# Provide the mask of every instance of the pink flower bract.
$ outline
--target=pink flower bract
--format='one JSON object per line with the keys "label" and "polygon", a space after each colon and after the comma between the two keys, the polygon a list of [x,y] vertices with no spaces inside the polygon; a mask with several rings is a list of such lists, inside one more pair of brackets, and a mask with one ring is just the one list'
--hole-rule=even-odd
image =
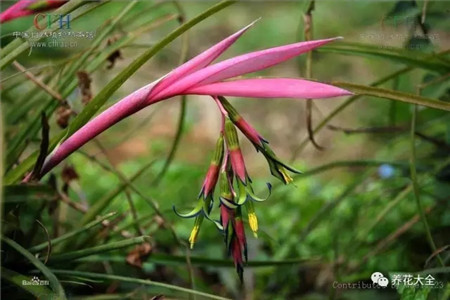
{"label": "pink flower bract", "polygon": [[351,93],[343,89],[322,83],[292,78],[263,78],[222,81],[228,79],[264,69],[280,63],[308,51],[340,38],[335,38],[296,43],[244,54],[212,65],[209,64],[234,43],[253,23],[244,28],[175,69],[158,81],[150,84],[134,92],[107,109],[85,125],[57,147],[47,158],[40,175],[45,174],[69,155],[90,140],[119,121],[140,110],[147,106],[177,95],[186,94],[221,96],[231,96],[261,98],[304,98],[312,99],[351,95]]}

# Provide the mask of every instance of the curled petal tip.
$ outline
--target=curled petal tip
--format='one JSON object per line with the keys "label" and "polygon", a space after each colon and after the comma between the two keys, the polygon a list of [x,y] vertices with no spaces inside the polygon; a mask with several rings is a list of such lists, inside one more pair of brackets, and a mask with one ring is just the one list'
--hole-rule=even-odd
{"label": "curled petal tip", "polygon": [[194,209],[187,213],[179,213],[175,207],[175,205],[172,206],[174,213],[178,216],[182,218],[188,218],[197,217],[203,210],[203,205],[202,200],[200,200]]}

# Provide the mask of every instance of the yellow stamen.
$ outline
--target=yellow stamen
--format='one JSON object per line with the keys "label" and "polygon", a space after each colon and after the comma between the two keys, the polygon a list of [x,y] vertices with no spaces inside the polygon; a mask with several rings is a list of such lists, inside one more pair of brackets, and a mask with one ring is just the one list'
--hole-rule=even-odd
{"label": "yellow stamen", "polygon": [[189,238],[190,248],[193,249],[193,248],[198,236],[200,226],[195,224],[192,230]]}
{"label": "yellow stamen", "polygon": [[293,182],[293,178],[288,174],[285,168],[281,167],[280,166],[279,170],[282,175],[284,180],[286,184],[288,184],[292,182]]}
{"label": "yellow stamen", "polygon": [[193,249],[193,247],[197,239],[199,233],[200,227],[203,221],[204,217],[203,215],[196,216],[194,226],[192,230],[189,238],[190,248]]}
{"label": "yellow stamen", "polygon": [[249,223],[251,230],[252,230],[255,237],[258,237],[257,233],[258,229],[258,222],[256,214],[253,212],[249,213],[248,214]]}
{"label": "yellow stamen", "polygon": [[246,203],[247,212],[248,216],[248,220],[250,227],[253,232],[254,236],[257,237],[258,226],[258,222],[254,207],[253,202],[250,200],[249,199]]}

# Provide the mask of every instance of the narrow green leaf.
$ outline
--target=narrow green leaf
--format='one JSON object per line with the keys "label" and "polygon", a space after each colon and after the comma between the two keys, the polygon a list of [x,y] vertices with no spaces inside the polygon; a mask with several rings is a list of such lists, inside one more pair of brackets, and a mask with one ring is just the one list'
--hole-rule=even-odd
{"label": "narrow green leaf", "polygon": [[62,287],[57,278],[40,260],[33,256],[30,252],[14,241],[6,237],[2,236],[1,239],[12,248],[21,254],[26,258],[38,269],[42,272],[45,277],[49,280],[50,286],[55,293],[57,294],[58,298],[62,300],[66,299],[65,293]]}
{"label": "narrow green leaf", "polygon": [[143,236],[110,243],[98,246],[60,254],[54,255],[49,259],[48,264],[52,264],[60,262],[66,262],[80,258],[100,253],[104,253],[106,252],[115,250],[150,241],[150,238],[147,236]]}
{"label": "narrow green leaf", "polygon": [[[282,260],[256,260],[248,261],[246,265],[248,267],[256,268],[261,267],[267,267],[289,265],[297,264],[297,265],[314,263],[315,258],[307,257],[309,258],[294,258]],[[172,255],[161,253],[153,253],[147,258],[148,263],[151,263],[163,265],[177,265],[186,263],[186,257],[179,255]],[[192,264],[198,266],[219,267],[234,268],[234,264],[232,260],[224,259],[214,259],[195,256],[191,256],[190,260]],[[87,262],[101,262],[105,261],[114,262],[123,262],[123,257],[98,255],[99,256],[92,256],[80,259],[80,261]]]}
{"label": "narrow green leaf", "polygon": [[427,98],[412,94],[392,90],[361,85],[351,83],[339,82],[332,82],[333,85],[341,87],[355,93],[355,94],[362,95],[372,96],[391,100],[420,105],[441,110],[450,111],[450,103],[446,102]]}
{"label": "narrow green leaf", "polygon": [[[426,237],[432,253],[437,253],[437,248],[435,243],[427,220],[421,200],[420,189],[417,178],[416,161],[416,147],[415,143],[416,131],[417,106],[415,104],[414,106],[411,119],[410,140],[410,172],[413,189],[414,198],[415,198],[418,211],[419,215],[424,227]],[[440,262],[441,267],[445,267],[444,261],[438,253],[437,257],[439,264]]]}
{"label": "narrow green leaf", "polygon": [[357,55],[381,58],[388,59],[396,62],[405,64],[408,66],[417,67],[442,73],[448,73],[450,70],[450,62],[436,55],[429,56],[431,54],[417,51],[411,51],[399,48],[390,47],[386,48],[379,45],[372,45],[355,43],[339,42],[332,45],[320,47],[317,51],[339,53],[351,55]]}
{"label": "narrow green leaf", "polygon": [[28,201],[44,200],[49,201],[54,200],[58,195],[54,189],[47,185],[11,185],[9,186],[5,186],[4,201],[5,204],[14,203],[20,203]]}
{"label": "narrow green leaf", "polygon": [[74,74],[83,64],[97,47],[101,45],[107,37],[113,30],[122,19],[139,1],[135,0],[129,3],[121,10],[120,14],[115,17],[101,32],[94,40],[88,50],[84,52],[82,56],[78,58],[76,62],[70,66],[70,68],[68,71],[69,74]]}
{"label": "narrow green leaf", "polygon": [[162,287],[171,290],[173,290],[189,294],[201,296],[210,299],[218,299],[220,300],[229,299],[218,296],[194,290],[164,283],[160,282],[152,281],[148,279],[131,278],[123,276],[102,274],[96,273],[76,271],[66,270],[52,270],[57,274],[72,276],[78,276],[90,278],[101,279],[109,281],[118,281],[136,284],[139,285],[144,285]]}
{"label": "narrow green leaf", "polygon": [[39,299],[56,299],[57,295],[53,292],[47,287],[42,285],[24,285],[23,280],[30,281],[31,278],[23,275],[14,271],[1,267],[1,277],[7,281],[26,291],[32,295]]}
{"label": "narrow green leaf", "polygon": [[[54,246],[58,244],[82,233],[87,231],[92,228],[100,224],[105,220],[117,215],[117,214],[118,213],[112,212],[89,223],[75,230],[68,232],[65,234],[53,239],[50,241],[53,247]],[[40,244],[39,244],[28,249],[31,252],[36,252],[40,251],[44,249],[48,246],[48,242],[44,242]]]}

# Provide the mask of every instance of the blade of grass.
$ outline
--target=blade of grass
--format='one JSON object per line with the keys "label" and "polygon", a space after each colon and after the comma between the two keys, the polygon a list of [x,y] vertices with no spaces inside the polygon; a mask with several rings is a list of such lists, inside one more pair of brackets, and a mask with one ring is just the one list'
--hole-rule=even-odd
{"label": "blade of grass", "polygon": [[[411,122],[410,145],[410,171],[413,188],[413,191],[421,221],[422,221],[426,235],[427,240],[433,253],[436,252],[436,246],[431,233],[424,211],[421,201],[420,194],[420,190],[417,179],[416,165],[416,151],[415,140],[417,109],[417,105],[415,105],[412,114]],[[443,267],[445,266],[443,260],[438,253],[437,258],[441,266]]]}
{"label": "blade of grass", "polygon": [[31,185],[27,186],[21,185],[11,185],[9,186],[5,186],[4,201],[5,204],[14,203],[22,203],[28,201],[44,200],[49,201],[53,200],[59,196],[54,189],[47,185]]}
{"label": "blade of grass", "polygon": [[442,101],[427,98],[413,94],[407,93],[386,89],[369,86],[360,85],[351,83],[341,82],[332,82],[333,85],[338,86],[353,92],[360,95],[372,96],[397,101],[413,104],[420,105],[427,107],[432,108],[448,111],[450,111],[450,103]]}
{"label": "blade of grass", "polygon": [[7,281],[15,285],[19,288],[24,290],[34,296],[38,299],[56,299],[57,295],[45,286],[41,285],[24,285],[22,281],[30,281],[30,277],[28,277],[14,271],[1,267],[1,277]]}
{"label": "blade of grass", "polygon": [[408,66],[422,68],[431,71],[443,73],[448,73],[450,70],[450,63],[446,60],[443,59],[438,56],[430,56],[429,54],[418,51],[414,51],[391,47],[387,48],[380,47],[379,45],[373,45],[344,42],[339,42],[332,45],[324,46],[319,48],[318,51],[327,52],[374,57],[388,59],[397,62],[405,64]]}
{"label": "blade of grass", "polygon": [[403,167],[407,167],[407,163],[405,162],[392,161],[364,160],[351,160],[347,161],[336,161],[331,163],[325,164],[320,166],[306,171],[301,174],[294,175],[294,180],[299,180],[304,179],[307,177],[315,175],[320,173],[326,171],[336,168],[349,167],[379,167],[380,165],[387,164],[393,166]]}
{"label": "blade of grass", "polygon": [[128,239],[116,242],[112,242],[107,244],[102,245],[69,252],[54,255],[49,259],[48,264],[53,264],[58,263],[63,261],[66,262],[80,258],[100,253],[104,253],[110,251],[116,250],[150,241],[150,237],[146,236],[137,237]]}
{"label": "blade of grass", "polygon": [[[108,219],[114,216],[118,216],[116,212],[113,212],[108,214],[77,229],[66,233],[66,234],[60,236],[51,240],[52,245],[54,246],[64,241],[69,240],[73,237],[85,232],[94,227],[102,223],[103,221]],[[48,244],[48,242],[44,242],[42,243],[34,246],[28,249],[28,251],[33,252],[38,252],[46,248]]]}
{"label": "blade of grass", "polygon": [[[317,259],[309,257],[307,258],[295,258],[280,260],[253,260],[247,262],[246,267],[256,268],[280,266],[306,264],[310,264]],[[165,265],[185,265],[186,261],[185,256],[177,255],[172,255],[161,253],[152,253],[147,260],[150,263]],[[195,256],[191,256],[191,260],[192,264],[197,266],[218,267],[234,268],[234,264],[232,260],[224,259],[214,259]],[[107,261],[121,263],[124,262],[123,257],[98,255],[79,259],[83,262],[100,262]]]}
{"label": "blade of grass", "polygon": [[52,270],[57,274],[72,276],[77,276],[97,279],[101,279],[111,281],[117,281],[136,284],[141,285],[155,286],[190,294],[201,296],[210,299],[216,299],[220,300],[229,299],[222,297],[202,292],[181,287],[160,282],[153,281],[146,279],[133,278],[115,275],[109,275],[96,273],[76,271],[66,270]]}
{"label": "blade of grass", "polygon": [[120,14],[115,17],[102,31],[101,34],[96,37],[92,44],[89,48],[88,51],[84,52],[82,56],[72,65],[68,71],[69,74],[73,74],[81,67],[91,54],[99,46],[104,42],[107,37],[114,29],[117,25],[138,2],[137,0],[133,0],[121,10]]}
{"label": "blade of grass", "polygon": [[66,299],[65,293],[63,288],[57,278],[40,260],[33,256],[30,252],[14,241],[6,237],[2,236],[1,239],[12,248],[18,252],[26,258],[38,269],[39,269],[42,273],[49,281],[51,289],[55,292],[58,298],[62,300]]}

